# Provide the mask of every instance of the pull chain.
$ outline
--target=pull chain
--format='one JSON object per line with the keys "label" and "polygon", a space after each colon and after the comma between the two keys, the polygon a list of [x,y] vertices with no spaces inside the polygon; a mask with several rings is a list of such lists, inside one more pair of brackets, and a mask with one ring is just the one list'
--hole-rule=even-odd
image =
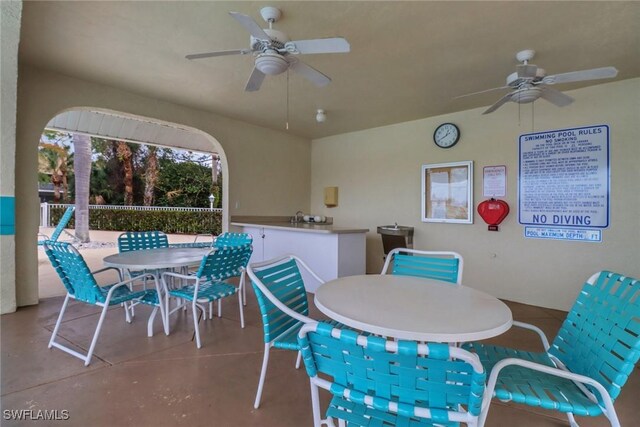
{"label": "pull chain", "polygon": [[533,133],[535,128],[534,127],[534,108],[535,102],[532,102],[531,105],[531,109],[532,115],[531,119],[532,129],[532,133]]}
{"label": "pull chain", "polygon": [[286,130],[289,130],[289,69],[287,69],[287,73],[286,90]]}

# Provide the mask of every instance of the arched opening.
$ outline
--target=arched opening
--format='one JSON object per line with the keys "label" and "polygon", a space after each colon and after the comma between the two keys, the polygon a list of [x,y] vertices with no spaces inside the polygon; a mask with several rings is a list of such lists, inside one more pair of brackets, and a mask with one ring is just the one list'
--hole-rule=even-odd
{"label": "arched opening", "polygon": [[[151,207],[146,199],[143,205],[139,182],[137,182],[137,200],[133,203],[133,177],[129,176],[130,183],[122,185],[110,184],[109,190],[131,193],[131,197],[112,197],[111,201],[118,199],[115,204],[105,206],[105,200],[93,186],[90,191],[91,203],[87,212],[88,216],[112,218],[133,213],[142,218],[156,218],[150,223],[140,220],[140,227],[165,231],[157,224],[159,215],[193,215],[190,228],[183,220],[174,222],[166,231],[175,243],[185,243],[204,230],[194,230],[193,226],[206,228],[208,233],[226,231],[228,227],[228,172],[226,155],[219,142],[209,134],[194,128],[151,118],[91,107],[68,108],[58,113],[46,124],[43,141],[46,148],[62,150],[62,144],[51,144],[51,135],[66,135],[72,141],[66,141],[67,157],[79,156],[74,147],[74,139],[89,141],[91,175],[95,170],[95,163],[99,156],[96,151],[96,141],[104,143],[103,154],[112,149],[112,156],[130,156],[128,161],[132,167],[131,148],[138,152],[138,156],[147,155],[136,167],[137,179],[149,170],[146,160],[153,153],[162,153],[162,162],[156,161],[156,167],[173,165],[171,178],[163,178],[162,201]],[[92,242],[80,247],[87,250],[85,258],[92,269],[102,267],[102,258],[117,250],[115,243],[120,232],[141,230],[118,229],[117,220],[101,230],[94,220],[90,233]],[[42,250],[38,253],[39,275],[39,297],[47,297],[65,293]],[[77,201],[68,199],[56,204],[41,203],[41,232],[53,232],[64,212],[71,202],[75,206]],[[198,190],[197,197],[187,197],[191,185],[181,185],[177,177],[189,175],[182,166],[191,166],[201,174],[209,166],[211,181]],[[178,206],[169,206],[168,201],[179,199]],[[216,218],[210,223],[200,222],[200,218]],[[126,180],[127,168],[123,168],[121,180]],[[172,188],[166,188],[166,182],[176,181]],[[125,161],[123,157],[118,157],[118,161]],[[215,223],[215,228],[206,226]],[[66,194],[71,185],[67,184]]]}

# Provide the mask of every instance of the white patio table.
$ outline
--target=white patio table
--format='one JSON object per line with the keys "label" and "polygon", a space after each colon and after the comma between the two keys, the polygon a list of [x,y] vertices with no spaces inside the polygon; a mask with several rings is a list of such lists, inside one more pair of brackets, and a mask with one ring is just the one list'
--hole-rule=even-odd
{"label": "white patio table", "polygon": [[357,275],[339,278],[321,285],[316,291],[314,301],[319,310],[331,318],[351,327],[375,334],[402,339],[422,341],[457,343],[485,339],[499,335],[508,330],[512,324],[512,315],[510,310],[503,302],[488,294],[466,286],[462,286],[430,279],[397,275]]}
{"label": "white patio table", "polygon": [[[167,318],[165,325],[168,325],[168,311],[169,307],[168,296],[168,290],[162,287],[161,272],[165,270],[190,266],[198,264],[202,261],[203,257],[210,252],[213,248],[174,247],[148,249],[123,252],[107,256],[103,260],[104,266],[135,271],[140,271],[144,270],[149,272],[155,276],[157,285],[156,291],[165,301],[165,314]],[[164,333],[169,333],[167,328]]]}

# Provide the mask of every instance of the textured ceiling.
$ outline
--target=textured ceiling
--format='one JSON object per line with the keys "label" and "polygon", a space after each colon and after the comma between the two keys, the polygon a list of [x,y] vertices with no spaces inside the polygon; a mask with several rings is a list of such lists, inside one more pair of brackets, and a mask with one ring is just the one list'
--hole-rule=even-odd
{"label": "textured ceiling", "polygon": [[[183,55],[207,51],[248,48],[248,34],[227,12],[236,11],[250,15],[261,25],[260,8],[267,5],[281,7],[284,17],[273,26],[295,40],[339,36],[347,38],[351,45],[351,54],[302,55],[303,60],[332,78],[332,84],[319,89],[295,73],[290,75],[289,132],[310,138],[315,138],[443,114],[492,104],[502,95],[500,91],[454,100],[453,96],[504,85],[505,77],[516,69],[515,52],[529,48],[538,51],[534,62],[551,74],[607,66],[619,68],[618,80],[640,76],[640,2],[339,2],[286,1],[259,2],[24,2],[20,60],[69,75],[276,129],[284,129],[286,118],[286,74],[268,76],[259,92],[244,93],[244,86],[254,64],[250,56],[230,56],[188,61]],[[315,123],[315,110],[325,108],[328,117],[326,123]],[[557,85],[563,91],[602,81]],[[540,99],[535,108],[558,108]],[[511,102],[501,108],[518,108]]]}

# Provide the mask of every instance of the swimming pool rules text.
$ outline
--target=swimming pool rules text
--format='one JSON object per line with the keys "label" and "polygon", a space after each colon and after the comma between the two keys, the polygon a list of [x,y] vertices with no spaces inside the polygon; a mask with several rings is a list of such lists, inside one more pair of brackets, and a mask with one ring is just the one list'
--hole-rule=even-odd
{"label": "swimming pool rules text", "polygon": [[[519,141],[519,222],[524,225],[533,226],[537,229],[547,227],[562,228],[569,231],[573,228],[577,230],[601,229],[609,226],[609,127],[604,125],[565,129],[521,135]],[[576,238],[576,236],[590,236],[590,233],[578,233],[569,238],[563,237],[567,233],[548,233],[556,239],[567,240],[602,241],[594,238]],[[540,237],[535,233],[525,233],[525,237],[536,238],[550,238],[550,236]]]}

